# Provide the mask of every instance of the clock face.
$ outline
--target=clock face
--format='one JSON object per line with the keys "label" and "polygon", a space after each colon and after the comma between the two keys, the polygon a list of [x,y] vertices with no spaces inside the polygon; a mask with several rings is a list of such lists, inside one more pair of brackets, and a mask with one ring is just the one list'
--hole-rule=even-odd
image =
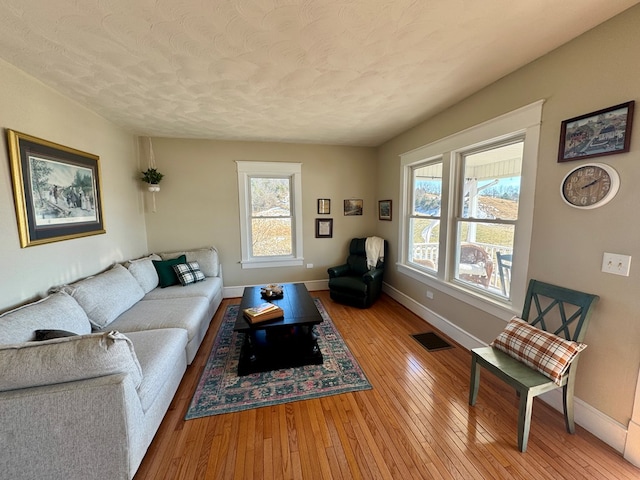
{"label": "clock face", "polygon": [[619,186],[619,177],[616,171],[607,164],[585,164],[570,171],[563,180],[561,186],[561,194],[564,201],[568,204],[574,207],[586,209],[596,208],[607,203],[614,197],[618,190]]}

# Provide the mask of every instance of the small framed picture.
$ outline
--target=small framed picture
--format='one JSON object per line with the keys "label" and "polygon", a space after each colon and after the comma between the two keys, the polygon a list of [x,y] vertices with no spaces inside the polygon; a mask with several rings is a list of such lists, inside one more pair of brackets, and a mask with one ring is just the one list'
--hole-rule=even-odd
{"label": "small framed picture", "polygon": [[330,203],[331,203],[330,199],[318,199],[317,212],[319,214],[330,214]]}
{"label": "small framed picture", "polygon": [[379,220],[383,220],[390,221],[392,220],[392,200],[382,200],[378,202],[379,204]]}
{"label": "small framed picture", "polygon": [[561,127],[558,162],[563,162],[628,152],[630,148],[630,141],[634,107],[634,101],[625,103],[566,120],[562,122]]}
{"label": "small framed picture", "polygon": [[363,199],[344,199],[344,215],[346,216],[363,215]]}
{"label": "small framed picture", "polygon": [[316,219],[316,238],[332,238],[333,228],[333,219],[326,219]]}

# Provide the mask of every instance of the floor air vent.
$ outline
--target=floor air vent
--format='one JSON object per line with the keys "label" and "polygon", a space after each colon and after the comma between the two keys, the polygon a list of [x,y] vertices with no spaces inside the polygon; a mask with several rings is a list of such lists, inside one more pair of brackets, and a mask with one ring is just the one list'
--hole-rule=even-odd
{"label": "floor air vent", "polygon": [[433,332],[427,332],[425,333],[415,334],[411,336],[415,339],[424,347],[429,351],[435,351],[454,347],[452,345]]}

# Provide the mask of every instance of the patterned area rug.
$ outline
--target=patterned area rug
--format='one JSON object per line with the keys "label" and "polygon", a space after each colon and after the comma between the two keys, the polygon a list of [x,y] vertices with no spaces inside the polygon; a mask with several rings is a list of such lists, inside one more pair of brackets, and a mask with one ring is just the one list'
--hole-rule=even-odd
{"label": "patterned area rug", "polygon": [[240,411],[255,408],[355,391],[364,390],[372,388],[364,373],[344,342],[320,300],[314,299],[324,321],[315,327],[319,346],[324,358],[323,365],[312,365],[253,374],[238,377],[237,371],[243,334],[234,333],[233,329],[238,311],[239,305],[229,306],[226,311],[212,350],[185,418],[189,419]]}

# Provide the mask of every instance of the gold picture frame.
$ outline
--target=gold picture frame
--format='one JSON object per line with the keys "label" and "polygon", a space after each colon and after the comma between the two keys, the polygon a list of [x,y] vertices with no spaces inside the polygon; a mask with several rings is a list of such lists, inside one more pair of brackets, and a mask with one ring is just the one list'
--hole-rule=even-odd
{"label": "gold picture frame", "polygon": [[15,207],[21,248],[75,238],[106,233],[101,198],[100,165],[98,156],[12,130],[7,129],[7,134]]}

